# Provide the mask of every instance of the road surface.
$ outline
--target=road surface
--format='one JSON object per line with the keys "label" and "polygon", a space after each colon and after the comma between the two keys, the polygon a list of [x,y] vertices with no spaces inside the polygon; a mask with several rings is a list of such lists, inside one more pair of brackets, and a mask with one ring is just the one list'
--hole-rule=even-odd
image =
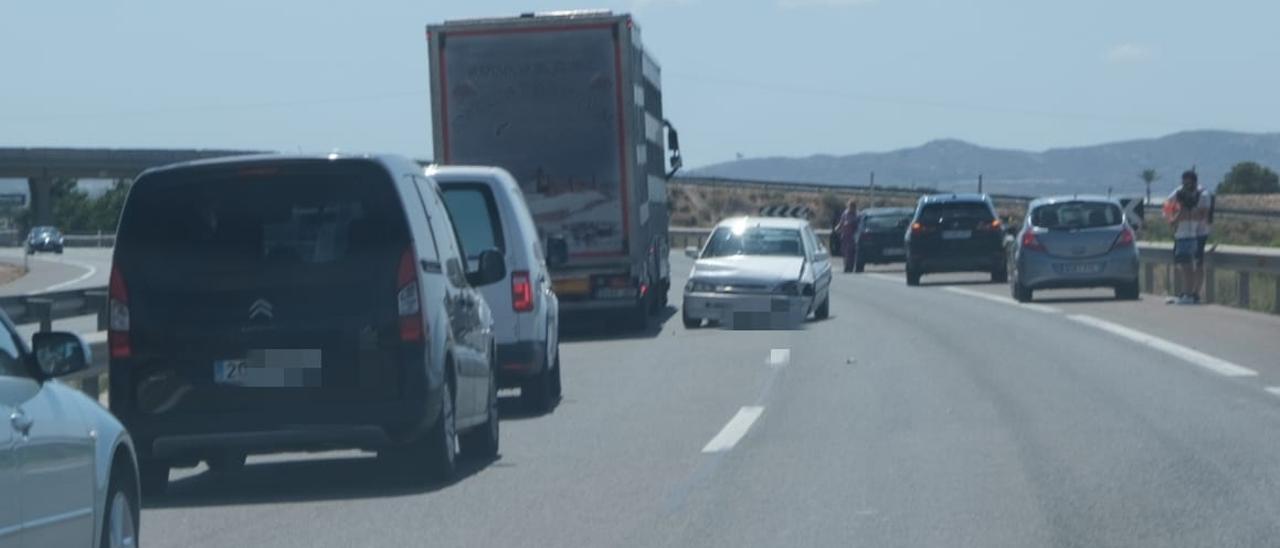
{"label": "road surface", "polygon": [[9,283],[0,285],[0,296],[20,295],[107,285],[110,274],[111,248],[66,248],[63,255],[44,253],[24,257],[24,248],[0,248],[0,262],[18,265],[27,265],[28,271],[26,275]]}
{"label": "road surface", "polygon": [[[551,415],[529,416],[505,400],[500,459],[470,465],[453,485],[408,484],[358,451],[254,458],[240,477],[213,478],[200,469],[175,471],[169,495],[144,501],[142,540],[149,546],[268,546],[308,548],[362,546],[973,546],[1260,546],[1280,543],[1280,395],[1280,318],[1215,307],[1172,307],[1149,297],[1138,303],[1113,302],[1092,291],[1044,293],[1045,300],[1029,307],[1009,301],[1006,286],[977,283],[975,275],[925,277],[926,287],[906,288],[902,273],[889,268],[867,275],[835,275],[831,318],[795,331],[747,332],[683,328],[676,316],[643,336],[617,337],[591,325],[567,329],[563,352],[565,399]],[[671,299],[676,306],[684,280],[678,278]],[[674,269],[687,273],[689,260],[679,257]]]}

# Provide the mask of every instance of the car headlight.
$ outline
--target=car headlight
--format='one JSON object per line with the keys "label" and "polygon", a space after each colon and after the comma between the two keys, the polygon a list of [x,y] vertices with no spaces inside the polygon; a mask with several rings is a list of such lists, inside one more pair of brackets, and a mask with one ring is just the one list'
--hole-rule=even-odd
{"label": "car headlight", "polygon": [[787,295],[800,295],[800,284],[796,281],[787,281],[789,282],[784,282],[775,286],[775,292]]}
{"label": "car headlight", "polygon": [[686,292],[714,292],[716,287],[712,284],[707,282],[695,280],[691,280],[686,286]]}

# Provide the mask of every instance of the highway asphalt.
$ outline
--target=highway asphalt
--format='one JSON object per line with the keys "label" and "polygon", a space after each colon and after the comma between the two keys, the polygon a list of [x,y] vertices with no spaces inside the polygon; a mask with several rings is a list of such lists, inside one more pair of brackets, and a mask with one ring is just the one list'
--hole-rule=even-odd
{"label": "highway asphalt", "polygon": [[[620,335],[593,321],[566,327],[563,354],[565,399],[551,415],[533,416],[505,397],[500,459],[468,465],[461,479],[449,485],[413,485],[359,452],[254,457],[240,476],[214,478],[201,468],[175,471],[168,495],[143,501],[142,540],[147,546],[427,546],[1216,546],[1268,546],[1280,539],[1280,398],[1266,389],[1280,385],[1280,319],[1217,307],[1169,307],[1153,296],[1135,304],[1101,300],[1098,292],[1061,292],[1034,306],[1012,304],[1005,286],[976,283],[978,276],[926,277],[926,287],[906,288],[900,270],[886,268],[870,275],[835,275],[831,318],[794,331],[736,332],[710,328],[686,331],[676,317],[683,277],[677,278],[665,324],[643,335]],[[688,272],[689,260],[677,257],[677,274]]]}
{"label": "highway asphalt", "polygon": [[25,257],[23,248],[17,248],[0,248],[0,262],[27,267],[28,271],[26,275],[9,283],[0,285],[0,296],[9,296],[107,285],[110,274],[111,248],[66,248],[63,254],[41,253]]}

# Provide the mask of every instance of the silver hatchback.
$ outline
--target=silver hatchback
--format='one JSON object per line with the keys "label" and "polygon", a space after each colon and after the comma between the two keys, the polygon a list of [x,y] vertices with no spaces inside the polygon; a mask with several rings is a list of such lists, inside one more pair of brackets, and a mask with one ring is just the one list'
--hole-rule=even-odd
{"label": "silver hatchback", "polygon": [[1031,202],[1022,228],[1013,241],[1010,270],[1010,281],[1013,297],[1020,302],[1030,301],[1036,289],[1113,287],[1117,299],[1133,300],[1139,297],[1138,273],[1139,263],[1135,236],[1118,202],[1108,198],[1079,196],[1042,198]]}

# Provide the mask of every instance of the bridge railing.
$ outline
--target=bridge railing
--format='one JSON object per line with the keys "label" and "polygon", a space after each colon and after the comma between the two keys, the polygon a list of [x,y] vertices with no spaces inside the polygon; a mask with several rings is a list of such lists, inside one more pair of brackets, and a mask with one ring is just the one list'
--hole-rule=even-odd
{"label": "bridge railing", "polygon": [[[1215,245],[1206,254],[1206,283],[1203,297],[1205,302],[1280,314],[1280,248],[1270,248]],[[1172,243],[1138,242],[1142,271],[1140,283],[1144,292],[1153,294],[1168,293],[1175,284],[1177,269],[1173,268]],[[681,254],[686,246],[700,247],[710,233],[710,228],[671,227],[670,232],[670,248]],[[815,230],[825,240],[831,230]]]}

